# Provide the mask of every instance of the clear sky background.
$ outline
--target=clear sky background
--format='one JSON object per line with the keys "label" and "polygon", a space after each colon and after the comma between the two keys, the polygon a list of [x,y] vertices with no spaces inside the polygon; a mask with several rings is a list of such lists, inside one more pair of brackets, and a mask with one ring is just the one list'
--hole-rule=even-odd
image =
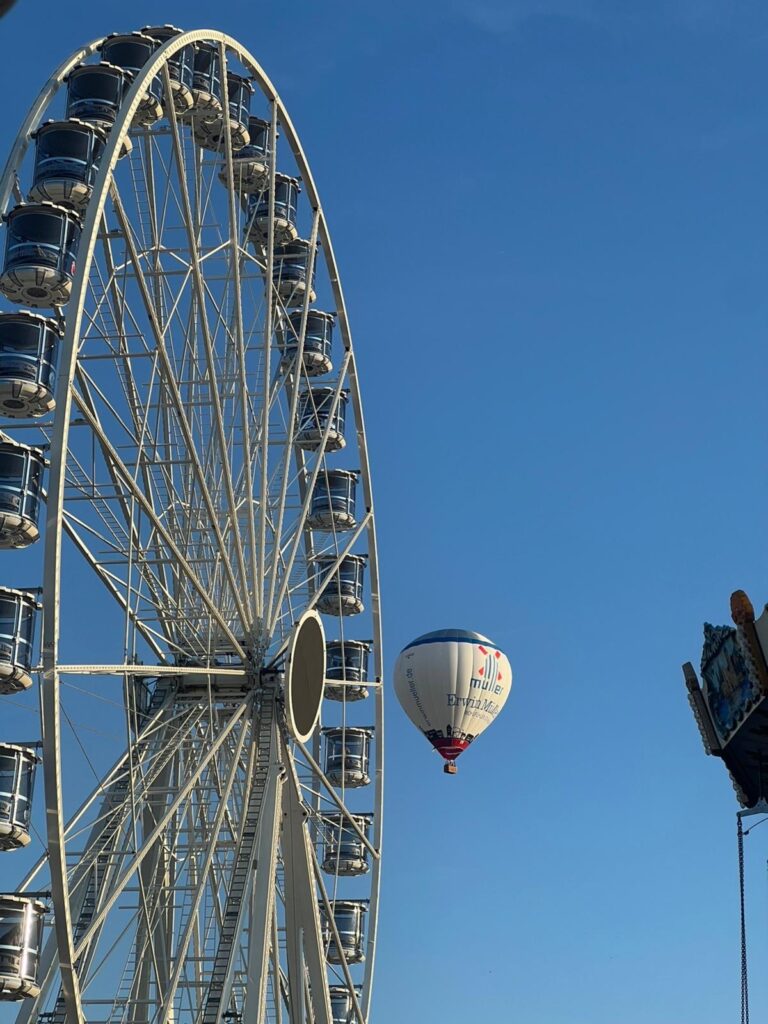
{"label": "clear sky background", "polygon": [[[727,622],[729,591],[741,585],[760,606],[768,596],[765,515],[768,140],[766,114],[768,7],[762,0],[456,0],[267,3],[133,0],[130,4],[20,0],[2,23],[3,152],[47,73],[77,45],[107,32],[159,21],[222,29],[243,40],[275,81],[302,137],[331,225],[358,353],[377,506],[388,668],[405,642],[428,630],[457,625],[486,633],[509,654],[516,676],[503,717],[465,756],[452,780],[391,698],[388,713],[385,862],[374,1024],[718,1024],[738,1018],[739,968],[735,798],[721,763],[705,757],[685,696],[680,663],[699,659],[702,621]],[[767,827],[748,838],[753,1019],[768,1015]]]}

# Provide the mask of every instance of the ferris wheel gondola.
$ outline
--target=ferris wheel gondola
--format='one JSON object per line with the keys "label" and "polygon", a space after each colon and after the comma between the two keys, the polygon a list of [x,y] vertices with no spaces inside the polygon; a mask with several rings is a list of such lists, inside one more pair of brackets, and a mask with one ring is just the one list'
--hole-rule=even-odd
{"label": "ferris wheel gondola", "polygon": [[[14,948],[0,967],[0,1000],[20,1001],[17,1020],[76,1024],[95,1019],[136,1024],[218,1024],[223,1021],[343,1024],[369,1021],[378,912],[383,770],[381,635],[373,499],[354,349],[326,219],[299,138],[271,81],[240,42],[213,30],[184,32],[168,25],[108,36],[74,53],[52,76],[22,126],[0,183],[6,242],[0,274],[0,417],[0,547],[25,547],[24,577],[38,564],[40,588],[21,591],[8,555],[0,590],[0,700],[28,701],[3,708],[0,750],[0,856],[23,865],[16,890],[0,894],[0,923]],[[42,746],[38,749],[21,730],[36,676],[40,682]],[[40,759],[45,813],[30,816],[32,781]]]}

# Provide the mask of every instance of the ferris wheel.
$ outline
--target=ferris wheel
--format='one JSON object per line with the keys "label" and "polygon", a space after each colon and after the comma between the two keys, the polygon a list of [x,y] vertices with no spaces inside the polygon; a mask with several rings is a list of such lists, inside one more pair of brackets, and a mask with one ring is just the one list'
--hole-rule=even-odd
{"label": "ferris wheel", "polygon": [[[18,134],[0,184],[5,240],[0,285],[0,548],[21,550],[3,554],[0,602],[0,1014],[15,1002],[19,1024],[220,1024],[368,1024],[378,913],[383,783],[381,630],[372,491],[355,355],[328,227],[300,141],[273,85],[243,45],[220,32],[162,26],[106,37],[77,50],[49,79]],[[29,715],[39,697],[40,736],[30,736]],[[14,859],[25,867],[13,889]]]}

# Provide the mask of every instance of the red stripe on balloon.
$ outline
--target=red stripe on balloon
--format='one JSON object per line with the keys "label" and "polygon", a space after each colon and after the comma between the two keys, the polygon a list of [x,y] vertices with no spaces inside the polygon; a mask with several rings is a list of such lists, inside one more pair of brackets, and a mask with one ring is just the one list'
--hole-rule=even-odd
{"label": "red stripe on balloon", "polygon": [[435,748],[446,760],[451,761],[455,760],[469,745],[468,740],[463,740],[453,737],[441,737],[429,740]]}

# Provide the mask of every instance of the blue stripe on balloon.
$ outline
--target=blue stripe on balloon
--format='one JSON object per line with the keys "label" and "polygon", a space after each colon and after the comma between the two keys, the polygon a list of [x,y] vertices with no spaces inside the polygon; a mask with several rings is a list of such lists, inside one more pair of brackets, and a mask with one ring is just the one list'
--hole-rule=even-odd
{"label": "blue stripe on balloon", "polygon": [[478,639],[458,636],[443,636],[439,637],[419,639],[412,642],[402,649],[404,651],[414,647],[428,644],[450,642],[465,643],[474,644],[480,646],[490,647],[496,651],[495,645],[491,644],[487,641]]}

